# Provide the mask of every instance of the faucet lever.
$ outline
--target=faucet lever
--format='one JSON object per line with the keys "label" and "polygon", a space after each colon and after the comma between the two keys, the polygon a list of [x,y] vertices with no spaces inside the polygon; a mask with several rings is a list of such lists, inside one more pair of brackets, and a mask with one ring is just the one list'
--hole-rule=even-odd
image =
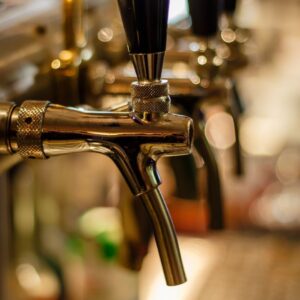
{"label": "faucet lever", "polygon": [[158,81],[161,77],[164,54],[166,47],[167,25],[168,20],[169,0],[146,0],[142,1],[136,0],[118,0],[121,15],[127,38],[129,52],[139,81]]}

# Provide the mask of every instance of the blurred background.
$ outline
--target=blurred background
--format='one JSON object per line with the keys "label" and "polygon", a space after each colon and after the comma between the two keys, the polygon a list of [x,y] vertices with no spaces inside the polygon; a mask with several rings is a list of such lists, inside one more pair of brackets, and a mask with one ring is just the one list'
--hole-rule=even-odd
{"label": "blurred background", "polygon": [[[209,225],[212,216],[208,203],[208,181],[204,158],[197,156],[191,172],[187,175],[180,171],[180,178],[176,178],[177,171],[167,159],[160,160],[159,166],[162,180],[162,189],[176,227],[188,282],[177,287],[167,287],[153,238],[148,245],[147,224],[139,208],[132,205],[131,195],[114,164],[106,157],[96,154],[74,154],[43,161],[20,162],[18,156],[9,161],[0,155],[0,299],[7,300],[140,300],[173,299],[180,300],[207,299],[211,300],[230,299],[297,300],[300,296],[300,88],[299,82],[300,76],[300,2],[296,0],[238,0],[234,10],[220,12],[218,34],[216,51],[222,61],[228,62],[221,76],[229,87],[229,97],[235,98],[240,106],[238,114],[229,113],[219,98],[203,104],[200,110],[205,116],[203,131],[216,159],[221,180],[225,224],[223,230],[212,230]],[[0,102],[12,101],[19,103],[28,99],[49,99],[66,105],[77,105],[83,90],[78,91],[73,87],[72,70],[66,62],[70,59],[64,45],[69,33],[64,30],[63,0],[2,0],[0,6]],[[84,91],[87,104],[104,110],[127,99],[118,82],[118,75],[132,77],[132,67],[128,60],[126,41],[116,1],[102,0],[85,0],[84,5],[84,28],[86,39],[82,52],[86,77],[89,81]],[[168,41],[164,77],[189,78],[195,84],[206,90],[207,83],[201,76],[190,72],[190,63],[182,59],[188,50],[200,46],[191,40],[191,23],[187,0],[170,0]],[[189,182],[196,181],[198,194],[187,199],[180,195],[178,181],[185,179]],[[239,142],[242,163],[240,171],[235,171],[232,149]],[[206,65],[206,56],[201,55],[197,57],[199,66]],[[214,60],[215,67],[220,65],[219,60]],[[235,131],[235,121],[240,127]],[[74,17],[80,24],[80,18]]]}

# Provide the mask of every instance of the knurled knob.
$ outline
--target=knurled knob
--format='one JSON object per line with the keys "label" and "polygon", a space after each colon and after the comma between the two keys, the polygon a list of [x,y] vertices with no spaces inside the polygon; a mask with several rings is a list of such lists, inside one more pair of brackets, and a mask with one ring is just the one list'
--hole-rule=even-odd
{"label": "knurled knob", "polygon": [[168,113],[170,108],[169,86],[167,80],[160,80],[162,81],[146,82],[133,82],[131,86],[132,106],[134,111],[138,113]]}
{"label": "knurled knob", "polygon": [[17,137],[18,151],[21,156],[25,159],[30,158],[34,158],[45,159],[46,157],[43,151],[42,138],[42,129],[43,125],[44,115],[49,104],[49,101],[24,101],[20,107],[18,116],[17,125]]}

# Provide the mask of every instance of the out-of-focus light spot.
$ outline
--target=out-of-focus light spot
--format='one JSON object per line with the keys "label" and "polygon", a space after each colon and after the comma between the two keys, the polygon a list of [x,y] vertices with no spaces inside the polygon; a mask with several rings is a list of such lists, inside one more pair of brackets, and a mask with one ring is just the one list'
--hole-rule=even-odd
{"label": "out-of-focus light spot", "polygon": [[217,56],[223,59],[228,59],[230,57],[231,53],[230,49],[226,44],[222,44],[220,45],[216,48]]}
{"label": "out-of-focus light spot", "polygon": [[86,61],[90,60],[92,58],[93,52],[91,49],[87,48],[86,48],[82,50],[81,55],[82,59]]}
{"label": "out-of-focus light spot", "polygon": [[33,299],[56,299],[59,294],[59,285],[57,280],[55,276],[50,272],[46,270],[39,272],[30,264],[22,264],[17,267],[16,272],[16,276],[20,285],[26,292],[28,298]]}
{"label": "out-of-focus light spot", "polygon": [[112,29],[108,27],[106,27],[101,29],[100,29],[97,35],[98,38],[101,42],[106,43],[112,40],[114,35],[114,33]]}
{"label": "out-of-focus light spot", "polygon": [[300,189],[298,184],[287,186],[283,186],[277,182],[268,187],[263,195],[250,209],[250,216],[254,223],[270,228],[295,228],[300,226],[300,204],[299,199]]}
{"label": "out-of-focus light spot", "polygon": [[280,152],[285,142],[285,136],[283,131],[278,120],[266,118],[256,117],[249,117],[242,122],[240,127],[241,137],[241,145],[244,151],[252,155],[273,156]]}
{"label": "out-of-focus light spot", "polygon": [[53,60],[51,64],[51,68],[55,70],[59,69],[61,67],[61,63],[59,59],[54,59],[56,60]]}
{"label": "out-of-focus light spot", "polygon": [[279,180],[284,184],[291,184],[297,181],[300,177],[300,155],[299,150],[293,149],[287,149],[282,152],[277,160],[276,165],[276,175]]}
{"label": "out-of-focus light spot", "polygon": [[207,63],[207,59],[204,55],[200,55],[199,57],[198,55],[197,61],[199,65],[205,65]]}
{"label": "out-of-focus light spot", "polygon": [[173,75],[178,78],[186,77],[189,70],[189,69],[186,63],[180,62],[176,63],[174,63],[172,69]]}
{"label": "out-of-focus light spot", "polygon": [[92,237],[96,236],[104,232],[109,233],[117,240],[121,239],[120,235],[122,231],[120,218],[121,220],[120,214],[118,209],[113,207],[97,207],[88,211],[82,215],[79,221],[79,226],[81,231],[85,236]]}
{"label": "out-of-focus light spot", "polygon": [[210,144],[216,148],[224,150],[229,148],[235,143],[234,126],[233,120],[230,114],[223,112],[219,112],[210,116],[206,124],[205,129],[205,135]]}
{"label": "out-of-focus light spot", "polygon": [[200,50],[200,48],[199,43],[195,42],[191,42],[189,45],[189,49],[194,52],[196,52]]}
{"label": "out-of-focus light spot", "polygon": [[274,198],[271,204],[271,212],[274,219],[276,221],[284,225],[286,224],[293,223],[298,220],[299,220],[300,212],[300,202],[298,201],[298,197],[296,197],[290,193],[288,192],[284,192],[276,196]]}
{"label": "out-of-focus light spot", "polygon": [[236,34],[233,30],[229,29],[226,29],[221,32],[221,36],[224,42],[228,43],[232,43],[236,38]]}
{"label": "out-of-focus light spot", "polygon": [[63,61],[69,61],[73,58],[73,54],[72,52],[67,50],[64,50],[59,53],[59,58]]}
{"label": "out-of-focus light spot", "polygon": [[196,85],[200,84],[200,80],[201,81],[199,76],[195,74],[194,73],[191,77],[190,75],[190,79],[193,84]]}
{"label": "out-of-focus light spot", "polygon": [[17,267],[16,274],[19,282],[22,287],[27,290],[28,289],[32,289],[36,287],[41,283],[41,279],[38,273],[34,267],[32,265],[28,264],[22,264]]}
{"label": "out-of-focus light spot", "polygon": [[221,66],[223,62],[223,59],[217,56],[216,55],[213,59],[213,64],[216,66]]}

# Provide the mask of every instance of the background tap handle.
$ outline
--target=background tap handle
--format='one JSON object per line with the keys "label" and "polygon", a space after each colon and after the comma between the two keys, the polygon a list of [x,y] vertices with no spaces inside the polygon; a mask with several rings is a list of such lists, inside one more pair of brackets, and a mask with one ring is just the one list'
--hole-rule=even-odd
{"label": "background tap handle", "polygon": [[221,0],[221,10],[225,12],[227,12],[233,14],[235,12],[237,3],[237,0]]}
{"label": "background tap handle", "polygon": [[130,54],[153,53],[160,52],[164,52],[166,47],[166,35],[168,18],[169,4],[169,0],[118,0],[120,10],[127,38],[128,46]]}
{"label": "background tap handle", "polygon": [[192,28],[193,32],[196,36],[207,37],[211,36],[216,34],[218,29],[218,0],[189,0],[189,10],[192,21]]}

